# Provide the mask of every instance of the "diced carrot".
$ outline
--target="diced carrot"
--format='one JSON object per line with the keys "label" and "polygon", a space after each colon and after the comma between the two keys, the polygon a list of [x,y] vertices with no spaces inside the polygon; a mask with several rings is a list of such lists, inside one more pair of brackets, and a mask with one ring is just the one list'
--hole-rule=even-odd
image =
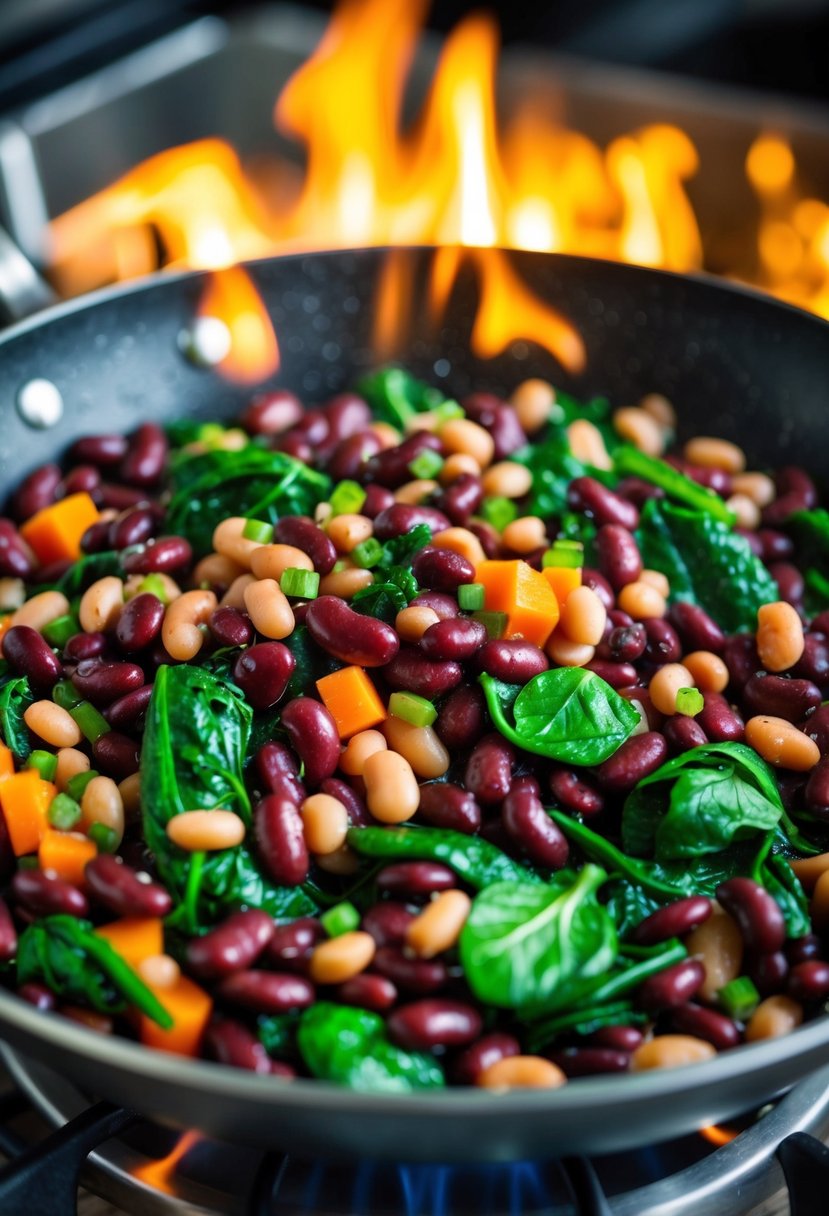
{"label": "diced carrot", "polygon": [[556,597],[560,608],[564,605],[566,599],[570,592],[580,586],[582,582],[582,573],[581,568],[565,567],[547,567],[542,570],[542,573],[549,583]]}
{"label": "diced carrot", "polygon": [[8,777],[15,775],[13,751],[4,744],[0,744],[0,781],[4,780]]}
{"label": "diced carrot", "polygon": [[509,638],[522,637],[542,648],[559,620],[559,604],[550,584],[545,577],[522,560],[497,561],[488,559],[476,567],[476,581],[485,587],[485,610],[506,613],[508,619],[504,637]]}
{"label": "diced carrot", "polygon": [[316,681],[316,687],[326,707],[334,718],[340,737],[345,739],[358,732],[375,726],[386,719],[387,712],[374,686],[364,670],[356,665],[340,669]]}
{"label": "diced carrot", "polygon": [[51,783],[43,780],[34,768],[4,778],[0,784],[0,803],[15,855],[20,856],[36,852],[42,838],[49,829],[48,808],[56,793],[56,787]]}
{"label": "diced carrot", "polygon": [[141,1015],[139,1022],[139,1036],[142,1043],[160,1050],[187,1056],[197,1056],[206,1027],[212,1012],[213,1002],[208,993],[182,974],[174,986],[163,988],[148,986],[173,1019],[173,1026],[168,1030],[164,1030],[145,1015]]}
{"label": "diced carrot", "polygon": [[163,921],[158,918],[124,918],[98,927],[95,932],[106,939],[112,947],[126,962],[135,967],[147,958],[154,957],[164,952]]}
{"label": "diced carrot", "polygon": [[80,542],[85,530],[99,520],[99,513],[90,495],[84,491],[71,495],[39,511],[20,527],[20,534],[33,550],[41,564],[46,565],[53,562],[75,560],[81,556]]}
{"label": "diced carrot", "polygon": [[54,870],[63,880],[80,887],[84,882],[84,867],[98,854],[95,843],[82,834],[74,832],[63,832],[50,829],[46,831],[41,840],[38,852],[40,870]]}

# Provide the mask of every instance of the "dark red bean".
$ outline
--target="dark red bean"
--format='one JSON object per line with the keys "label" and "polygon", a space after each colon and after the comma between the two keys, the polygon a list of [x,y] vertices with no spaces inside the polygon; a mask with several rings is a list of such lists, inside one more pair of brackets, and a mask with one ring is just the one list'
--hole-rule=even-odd
{"label": "dark red bean", "polygon": [[63,577],[71,568],[73,563],[69,561],[57,561],[39,567],[34,571],[30,581],[35,585],[48,585],[60,581]]}
{"label": "dark red bean", "polygon": [[395,500],[392,491],[374,483],[365,486],[366,497],[361,509],[362,514],[373,520],[383,511],[394,505]]}
{"label": "dark red bean", "polygon": [[448,549],[441,549],[428,546],[416,553],[412,566],[412,572],[420,585],[444,593],[454,592],[458,587],[474,581],[475,569],[471,562],[460,554]]}
{"label": "dark red bean", "polygon": [[464,1050],[456,1059],[452,1070],[455,1081],[462,1085],[474,1085],[481,1074],[488,1068],[502,1059],[518,1055],[522,1052],[519,1041],[511,1035],[503,1032],[493,1032],[479,1039]]}
{"label": "dark red bean", "polygon": [[352,978],[335,989],[335,999],[345,1004],[367,1009],[381,1013],[391,1008],[397,1000],[397,990],[391,980],[384,976],[364,972]]}
{"label": "dark red bean", "polygon": [[435,508],[422,505],[395,503],[394,505],[380,512],[374,519],[374,536],[382,541],[411,532],[417,525],[426,524],[433,533],[444,531],[450,527],[450,522],[446,516]]}
{"label": "dark red bean", "polygon": [[15,675],[26,676],[35,691],[42,692],[50,690],[62,675],[62,665],[39,632],[25,624],[11,627],[3,638],[3,655]]}
{"label": "dark red bean", "polygon": [[101,735],[92,745],[93,767],[97,770],[119,782],[138,771],[140,763],[139,745],[131,738],[114,729]]}
{"label": "dark red bean", "polygon": [[777,561],[784,561],[790,559],[794,553],[794,544],[792,540],[786,533],[770,528],[761,528],[755,535],[760,544],[760,556],[764,562],[771,563]]}
{"label": "dark red bean", "polygon": [[60,468],[55,464],[45,464],[34,470],[20,483],[12,498],[12,511],[17,521],[24,521],[54,502],[62,476]]}
{"label": "dark red bean", "polygon": [[165,917],[172,909],[172,897],[166,889],[158,883],[142,881],[137,872],[115,855],[101,853],[86,865],[84,873],[87,886],[94,899],[119,917]]}
{"label": "dark red bean", "polygon": [[304,440],[314,449],[321,449],[330,440],[330,428],[328,419],[324,413],[318,409],[304,410],[302,416],[292,428],[291,434]]}
{"label": "dark red bean", "polygon": [[786,956],[781,950],[774,952],[748,956],[745,966],[746,972],[755,985],[761,997],[769,996],[784,990],[789,972],[789,965]]}
{"label": "dark red bean", "polygon": [[550,667],[545,653],[537,646],[521,639],[495,639],[485,642],[477,654],[476,663],[478,669],[498,679],[511,684],[525,684]]}
{"label": "dark red bean", "polygon": [[600,786],[606,790],[617,793],[627,793],[642,779],[652,773],[667,759],[667,745],[663,735],[653,730],[639,735],[634,735],[621,744],[615,753],[601,764],[596,771],[596,777]]}
{"label": "dark red bean", "polygon": [[591,1041],[597,1045],[607,1047],[618,1051],[633,1052],[644,1040],[644,1033],[634,1026],[616,1025],[599,1028],[591,1037]]}
{"label": "dark red bean", "polygon": [[155,539],[141,551],[129,554],[124,559],[124,567],[127,573],[144,575],[157,572],[171,574],[179,572],[191,565],[193,558],[192,548],[185,538],[178,536],[168,536]]}
{"label": "dark red bean", "polygon": [[617,524],[608,524],[599,528],[596,538],[596,545],[601,573],[605,576],[612,587],[617,591],[626,585],[637,580],[643,569],[643,564],[636,541],[631,532]]}
{"label": "dark red bean", "polygon": [[666,718],[662,729],[671,755],[678,755],[691,750],[708,742],[707,736],[702,728],[694,718],[684,715],[677,714]]}
{"label": "dark red bean", "polygon": [[301,697],[290,702],[282,711],[281,724],[288,734],[291,745],[305,766],[305,781],[309,787],[314,788],[325,778],[333,775],[339,763],[340,749],[339,735],[332,716],[324,706],[308,697]]}
{"label": "dark red bean", "polygon": [[144,685],[144,672],[138,664],[127,662],[107,662],[95,659],[80,662],[71,677],[73,683],[80,695],[97,706],[107,705]]}
{"label": "dark red bean", "polygon": [[487,428],[494,442],[494,460],[499,461],[505,459],[526,445],[527,437],[521,426],[515,411],[509,404],[502,403],[495,411],[492,419]]}
{"label": "dark red bean", "polygon": [[17,950],[17,933],[6,901],[0,898],[0,962],[7,963],[15,957]]}
{"label": "dark red bean", "polygon": [[746,877],[735,877],[719,885],[715,896],[722,906],[737,922],[746,945],[748,949],[759,954],[773,953],[782,949],[785,939],[785,922],[779,906],[772,896],[760,884]]}
{"label": "dark red bean", "polygon": [[254,637],[254,630],[249,618],[245,613],[236,608],[227,605],[217,609],[209,619],[208,626],[213,637],[220,647],[238,648],[250,645]]}
{"label": "dark red bean", "polygon": [[644,623],[647,640],[645,655],[650,662],[656,665],[660,665],[677,662],[682,656],[682,646],[678,635],[667,620],[656,618],[651,618]]}
{"label": "dark red bean", "polygon": [[788,977],[787,992],[796,1001],[807,1002],[822,1000],[829,995],[829,963],[822,960],[810,960],[795,965],[791,970]]}
{"label": "dark red bean", "polygon": [[167,461],[168,445],[166,436],[161,427],[153,423],[144,423],[130,438],[129,447],[120,467],[120,478],[130,486],[145,487],[153,486],[160,480]]}
{"label": "dark red bean", "polygon": [[305,624],[313,640],[327,652],[345,663],[366,667],[378,667],[387,665],[398,652],[400,644],[395,630],[380,620],[354,611],[338,596],[324,595],[310,603],[305,618]]}
{"label": "dark red bean", "polygon": [[275,927],[273,919],[261,910],[251,909],[234,913],[220,924],[202,936],[191,938],[186,947],[186,959],[189,969],[201,978],[212,980],[248,969],[262,953],[273,937]]}
{"label": "dark red bean", "polygon": [[805,581],[799,569],[791,563],[777,562],[769,565],[769,571],[778,586],[780,599],[798,608],[801,608],[805,590]]}
{"label": "dark red bean", "polygon": [[257,394],[240,417],[240,425],[252,435],[275,435],[287,430],[301,420],[305,409],[298,397],[287,389],[277,389],[265,393]]}
{"label": "dark red bean", "polygon": [[754,637],[749,634],[739,634],[727,638],[722,651],[722,656],[728,668],[732,683],[741,690],[751,677],[762,668],[756,648]]}
{"label": "dark red bean", "polygon": [[464,784],[472,793],[478,802],[488,806],[502,802],[509,792],[512,784],[512,767],[515,760],[515,750],[498,732],[491,732],[483,737],[476,745],[468,760],[465,771]]}
{"label": "dark red bean", "polygon": [[444,986],[448,981],[449,973],[445,963],[438,959],[429,960],[410,957],[397,947],[389,945],[378,948],[373,961],[373,969],[392,981],[397,988],[419,995],[435,992]]}
{"label": "dark red bean", "polygon": [[126,603],[116,626],[116,639],[123,650],[129,654],[138,651],[149,645],[159,636],[166,611],[165,606],[158,597],[150,593],[141,593]]}
{"label": "dark red bean", "polygon": [[741,1039],[741,1032],[735,1021],[718,1012],[693,1003],[687,1003],[672,1010],[670,1014],[670,1024],[673,1031],[683,1034],[688,1034],[710,1043],[720,1052],[740,1045]]}
{"label": "dark red bean", "polygon": [[829,821],[829,755],[822,758],[811,771],[805,786],[804,795],[804,801],[807,810],[823,822]]}
{"label": "dark red bean", "polygon": [[232,665],[232,677],[254,709],[263,710],[275,705],[283,696],[296,666],[296,660],[288,647],[279,642],[263,642],[243,650]]}
{"label": "dark red bean", "polygon": [[389,687],[395,690],[410,691],[429,699],[434,700],[456,688],[463,680],[463,671],[459,664],[453,661],[434,661],[427,658],[415,647],[404,646],[384,668],[383,675]]}
{"label": "dark red bean", "polygon": [[20,986],[17,990],[17,995],[35,1007],[39,1012],[53,1012],[56,1007],[56,998],[49,988],[42,984],[35,982],[30,982]]}
{"label": "dark red bean", "polygon": [[383,449],[379,439],[373,432],[366,430],[351,435],[338,442],[327,465],[327,471],[335,481],[360,479],[365,462]]}
{"label": "dark red bean", "polygon": [[345,392],[337,395],[328,402],[324,411],[328,422],[331,435],[340,440],[348,437],[368,427],[372,420],[371,410],[366,401],[355,393]]}
{"label": "dark red bean", "polygon": [[425,999],[397,1008],[387,1018],[387,1030],[391,1039],[406,1050],[425,1051],[440,1047],[464,1047],[480,1036],[482,1028],[481,1016],[475,1007],[465,1002],[447,999]]}
{"label": "dark red bean", "polygon": [[486,428],[491,424],[496,415],[497,411],[505,402],[503,398],[493,393],[485,391],[476,391],[462,398],[460,403],[466,413],[467,417]]}
{"label": "dark red bean", "polygon": [[737,712],[733,709],[720,693],[704,693],[704,707],[694,719],[704,731],[707,738],[710,742],[742,741],[745,735],[744,722]]}
{"label": "dark red bean", "polygon": [[818,687],[807,680],[787,678],[775,675],[755,675],[750,678],[743,691],[743,698],[749,715],[764,714],[783,718],[794,724],[810,710],[818,707],[821,703],[821,693]]}
{"label": "dark red bean", "polygon": [[241,1023],[227,1018],[216,1018],[209,1025],[205,1033],[204,1044],[207,1056],[222,1064],[262,1074],[269,1074],[271,1070],[271,1061],[264,1046],[248,1028]]}
{"label": "dark red bean", "polygon": [[799,938],[786,941],[785,952],[790,966],[794,967],[801,963],[823,958],[824,948],[821,939],[815,934],[808,934]]}
{"label": "dark red bean", "polygon": [[604,796],[587,780],[575,771],[563,768],[554,768],[549,775],[549,787],[554,799],[566,809],[588,817],[599,813],[604,807]]}
{"label": "dark red bean", "polygon": [[317,573],[324,575],[330,572],[337,560],[337,552],[332,542],[323,530],[316,525],[313,520],[305,516],[284,516],[275,524],[274,538],[275,542],[293,546],[305,553],[310,558]]}
{"label": "dark red bean", "polygon": [[133,507],[146,504],[147,500],[146,492],[120,484],[101,483],[98,494],[100,499],[99,506],[121,512]]}
{"label": "dark red bean", "polygon": [[307,464],[313,464],[318,454],[307,440],[300,435],[291,433],[286,433],[274,439],[273,444],[274,450],[282,451]]}
{"label": "dark red bean", "polygon": [[800,724],[800,728],[811,738],[815,741],[822,755],[829,753],[829,705],[823,705]]}
{"label": "dark red bean", "polygon": [[63,914],[78,917],[87,917],[89,910],[89,904],[86,896],[75,886],[62,879],[52,872],[33,869],[25,869],[17,871],[12,880],[12,891],[15,898],[26,910],[39,917],[55,914]]}
{"label": "dark red bean", "polygon": [[629,626],[619,627],[613,629],[607,639],[608,656],[613,662],[629,664],[636,662],[642,655],[648,642],[648,635],[644,624],[639,621]]}
{"label": "dark red bean", "polygon": [[684,1005],[695,996],[705,979],[705,967],[699,960],[692,958],[683,960],[648,978],[640,984],[637,993],[638,1004],[648,1012],[654,1013]]}
{"label": "dark red bean", "polygon": [[309,856],[303,833],[302,821],[297,806],[290,800],[274,795],[268,795],[259,802],[254,813],[254,828],[259,853],[270,876],[280,885],[297,886],[306,879],[309,867]]}
{"label": "dark red bean", "polygon": [[270,942],[266,949],[266,957],[277,965],[280,969],[303,974],[307,971],[314,948],[328,937],[320,921],[312,918],[300,918],[293,922],[277,925]]}
{"label": "dark red bean", "polygon": [[[427,450],[443,453],[443,445],[436,435],[423,431],[418,431],[394,447],[384,449],[369,459],[364,470],[365,479],[370,482],[376,482],[389,489],[396,489],[412,478],[409,466],[416,457]],[[403,531],[410,530],[406,526]],[[389,539],[384,536],[380,539]],[[396,532],[391,535],[401,534]]]}
{"label": "dark red bean", "polygon": [[437,591],[431,590],[420,592],[411,602],[410,606],[420,606],[432,608],[440,620],[446,620],[458,618],[460,612],[457,600],[454,596]]}
{"label": "dark red bean", "polygon": [[487,633],[483,624],[470,618],[459,617],[452,619],[439,621],[428,628],[420,639],[419,648],[429,659],[464,661],[472,657],[486,641]]}
{"label": "dark red bean", "polygon": [[736,526],[733,531],[746,541],[749,549],[753,555],[762,559],[763,557],[763,545],[758,533]]}
{"label": "dark red bean", "polygon": [[296,759],[292,751],[284,744],[274,741],[269,741],[260,748],[255,757],[255,767],[262,786],[270,793],[287,797],[298,806],[304,801],[307,793],[300,778]]}
{"label": "dark red bean", "polygon": [[479,477],[469,473],[463,473],[443,491],[438,502],[439,509],[443,511],[455,526],[466,526],[470,518],[479,508],[483,499],[483,488]]}
{"label": "dark red bean", "polygon": [[104,716],[109,724],[118,731],[128,732],[136,730],[143,723],[143,718],[152,695],[153,684],[146,684],[126,694],[114,702],[104,710]]}
{"label": "dark red bean", "polygon": [[155,535],[157,524],[153,511],[146,507],[137,507],[130,510],[115,520],[109,525],[108,536],[109,547],[119,551],[135,545],[143,544]]}
{"label": "dark red bean", "polygon": [[485,521],[472,518],[469,522],[468,528],[479,541],[487,558],[494,558],[499,552],[501,545],[500,536],[493,526]]}
{"label": "dark red bean", "polygon": [[418,816],[433,827],[473,834],[480,829],[481,822],[481,810],[472,793],[458,785],[448,782],[433,782],[421,786]]}
{"label": "dark red bean", "polygon": [[67,662],[77,663],[103,655],[107,648],[108,640],[104,634],[100,632],[74,634],[64,645],[63,654]]}
{"label": "dark red bean", "polygon": [[595,479],[587,476],[574,478],[568,489],[568,503],[573,510],[584,513],[595,520],[598,526],[616,525],[630,533],[639,526],[639,511],[633,503],[619,496]]}
{"label": "dark red bean", "polygon": [[403,903],[398,901],[389,900],[377,903],[368,908],[362,917],[361,929],[370,934],[378,947],[390,945],[401,945],[405,940],[409,927],[415,918],[415,914]]}
{"label": "dark red bean", "polygon": [[257,970],[245,970],[228,975],[220,981],[216,988],[216,992],[220,999],[261,1014],[278,1014],[309,1007],[315,1000],[315,988],[308,979],[295,973],[280,973]]}
{"label": "dark red bean", "polygon": [[0,518],[0,577],[17,577],[26,579],[31,576],[35,566],[33,558],[14,525],[10,520]]}
{"label": "dark red bean", "polygon": [[621,480],[616,488],[617,493],[634,503],[640,510],[650,499],[661,499],[665,497],[665,493],[661,488],[639,478],[635,477],[628,477]]}
{"label": "dark red bean", "polygon": [[668,461],[681,470],[686,476],[716,493],[721,497],[730,497],[733,491],[732,475],[723,469],[703,467],[680,461],[672,457],[668,457]]}
{"label": "dark red bean", "polygon": [[537,793],[535,782],[527,778],[518,778],[513,781],[511,790],[503,801],[501,814],[503,824],[513,841],[522,848],[535,864],[557,870],[565,865],[569,856],[569,845],[566,838],[558,826],[547,814]]}
{"label": "dark red bean", "polygon": [[669,618],[679,634],[686,651],[702,649],[721,654],[725,643],[725,635],[713,619],[699,606],[683,601],[678,601],[670,607]]}
{"label": "dark red bean", "polygon": [[575,1077],[626,1072],[630,1066],[630,1053],[605,1047],[567,1047],[549,1052],[549,1059],[555,1064],[569,1077]]}
{"label": "dark red bean", "polygon": [[829,640],[822,633],[810,632],[804,636],[804,649],[801,657],[791,670],[794,677],[804,679],[812,682],[824,689],[829,682]]}
{"label": "dark red bean", "polygon": [[801,467],[789,465],[782,468],[776,472],[775,480],[779,495],[793,493],[801,495],[808,510],[818,506],[818,493],[814,482],[808,473]]}
{"label": "dark red bean", "polygon": [[369,826],[377,824],[369,812],[362,796],[345,781],[335,777],[330,777],[323,780],[319,785],[320,792],[327,794],[339,800],[346,807],[349,825],[354,826]]}
{"label": "dark red bean", "polygon": [[452,888],[458,884],[454,873],[449,867],[438,862],[428,861],[395,862],[382,868],[377,875],[375,880],[379,891],[398,897],[421,897]]}
{"label": "dark red bean", "polygon": [[98,434],[89,436],[84,436],[76,440],[69,450],[70,459],[83,463],[90,463],[97,466],[106,467],[119,464],[123,459],[128,449],[128,442],[125,436],[118,434]]}
{"label": "dark red bean", "polygon": [[[599,659],[594,659],[586,665],[586,670],[590,670],[615,689],[627,688],[636,684],[638,677],[636,669],[628,662],[611,662]],[[642,700],[638,693],[645,690],[638,690],[636,698]]]}
{"label": "dark red bean", "polygon": [[633,940],[640,945],[654,945],[674,937],[683,937],[708,919],[712,911],[711,900],[703,896],[692,896],[677,901],[654,912],[639,924],[634,931]]}
{"label": "dark red bean", "polygon": [[482,690],[478,685],[462,685],[449,695],[441,706],[435,725],[435,730],[450,752],[464,750],[472,747],[483,735],[486,723],[486,715],[485,702]]}
{"label": "dark red bean", "polygon": [[79,493],[84,492],[95,498],[97,489],[101,481],[100,471],[92,465],[78,465],[71,469],[64,477],[60,491],[61,496],[67,497]]}

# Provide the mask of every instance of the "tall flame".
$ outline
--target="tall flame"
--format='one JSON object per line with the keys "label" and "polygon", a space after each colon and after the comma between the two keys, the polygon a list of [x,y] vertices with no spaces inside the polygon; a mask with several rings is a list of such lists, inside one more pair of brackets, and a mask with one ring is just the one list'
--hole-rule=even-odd
{"label": "tall flame", "polygon": [[176,1191],[174,1180],[176,1169],[184,1157],[202,1138],[200,1134],[194,1131],[189,1131],[182,1134],[172,1149],[165,1157],[136,1168],[133,1172],[134,1177],[165,1194],[175,1195]]}

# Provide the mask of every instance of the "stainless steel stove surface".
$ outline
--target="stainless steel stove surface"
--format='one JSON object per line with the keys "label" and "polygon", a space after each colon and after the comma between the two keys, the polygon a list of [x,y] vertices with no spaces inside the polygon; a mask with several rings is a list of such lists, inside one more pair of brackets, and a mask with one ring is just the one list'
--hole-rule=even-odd
{"label": "stainless steel stove surface", "polygon": [[593,1159],[591,1164],[603,1195],[590,1190],[590,1168],[569,1161],[566,1175],[556,1161],[472,1167],[377,1165],[370,1162],[308,1162],[162,1128],[112,1108],[91,1107],[91,1099],[56,1074],[3,1048],[2,1054],[10,1076],[42,1120],[34,1135],[41,1145],[46,1131],[76,1119],[73,1132],[41,1153],[46,1173],[18,1177],[17,1187],[0,1171],[0,1211],[3,1216],[75,1216],[75,1190],[65,1186],[67,1144],[86,1135],[86,1150],[94,1145],[82,1177],[87,1190],[77,1199],[77,1216],[304,1216],[534,1216],[785,1216],[815,1216],[826,1212],[829,1176],[825,1163],[805,1156],[798,1172],[802,1191],[790,1208],[782,1170],[773,1154],[784,1137],[803,1131],[823,1140],[829,1139],[829,1069],[819,1072],[777,1102],[728,1129],[714,1129],[626,1154]]}

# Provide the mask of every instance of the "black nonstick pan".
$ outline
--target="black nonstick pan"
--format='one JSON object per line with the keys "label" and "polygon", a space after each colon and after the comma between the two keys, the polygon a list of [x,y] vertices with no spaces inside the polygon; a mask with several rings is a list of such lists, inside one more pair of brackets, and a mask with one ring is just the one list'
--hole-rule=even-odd
{"label": "black nonstick pan", "polygon": [[[173,1124],[288,1151],[425,1161],[468,1162],[614,1151],[675,1136],[757,1105],[829,1059],[829,1018],[818,1019],[784,1038],[748,1046],[685,1069],[580,1080],[556,1091],[487,1092],[456,1090],[434,1095],[367,1096],[305,1080],[291,1083],[150,1051],[125,1040],[99,1036],[65,1019],[43,1014],[0,988],[0,1034],[12,1045],[44,1061],[96,1094]],[[443,324],[432,329],[418,303],[434,251],[395,251],[412,273],[411,324],[396,354],[414,373],[439,380],[458,395],[473,387],[507,389],[528,375],[544,375],[581,394],[603,392],[618,404],[636,402],[646,391],[662,391],[676,403],[685,433],[714,433],[741,443],[754,467],[795,461],[823,475],[829,438],[829,326],[812,316],[746,291],[699,279],[563,256],[513,255],[516,268],[533,290],[567,316],[585,338],[589,360],[584,374],[571,381],[542,349],[522,345],[487,363],[474,359],[468,344],[475,302],[472,282],[459,282]],[[178,335],[192,323],[204,276],[168,275],[56,308],[8,331],[0,339],[0,482],[4,495],[20,478],[84,432],[133,429],[141,420],[231,416],[250,395],[183,357]],[[322,400],[378,361],[372,338],[378,288],[387,253],[374,250],[301,256],[257,262],[249,268],[276,326],[283,362],[275,382],[288,385],[309,401]],[[58,389],[64,411],[53,427],[37,430],[26,423],[18,410],[21,391],[33,380],[47,380]]]}

